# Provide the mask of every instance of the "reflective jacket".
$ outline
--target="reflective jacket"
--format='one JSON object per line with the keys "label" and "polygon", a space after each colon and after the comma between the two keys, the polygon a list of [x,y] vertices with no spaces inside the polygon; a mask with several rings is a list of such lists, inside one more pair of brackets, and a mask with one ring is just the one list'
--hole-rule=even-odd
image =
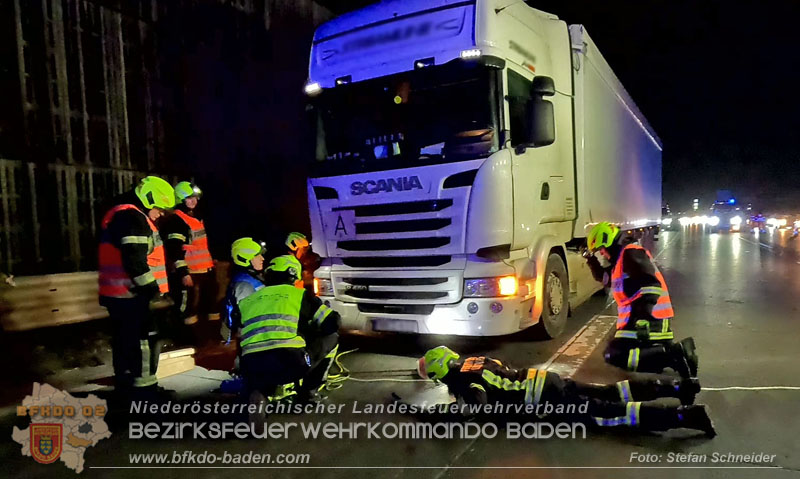
{"label": "reflective jacket", "polygon": [[477,404],[498,403],[509,404],[520,403],[537,405],[545,401],[553,403],[563,400],[563,381],[557,374],[541,369],[530,368],[524,369],[513,369],[503,365],[499,360],[482,356],[478,356],[452,362],[448,372],[441,381],[445,384],[454,395],[468,404]]}
{"label": "reflective jacket", "polygon": [[611,277],[612,292],[618,308],[617,331],[614,337],[646,340],[663,340],[674,339],[669,323],[674,314],[666,282],[654,262],[649,252],[639,244],[628,244],[621,251],[617,262],[613,269]]}
{"label": "reflective jacket", "polygon": [[101,223],[101,234],[98,267],[99,295],[103,297],[116,298],[132,298],[140,291],[150,289],[163,293],[168,292],[165,255],[161,238],[156,227],[146,214],[133,204],[124,203],[113,207],[106,214]]}
{"label": "reflective jacket", "polygon": [[178,272],[180,276],[190,273],[197,274],[206,272],[214,267],[213,260],[208,249],[208,242],[203,221],[177,208],[174,216],[165,222],[162,233],[167,246],[167,251],[171,269]]}
{"label": "reflective jacket", "polygon": [[313,330],[325,335],[338,331],[340,319],[337,313],[312,294],[291,285],[275,285],[262,288],[240,301],[239,306],[242,327],[240,335],[240,345],[243,355],[283,348],[303,348],[307,345],[303,335]]}
{"label": "reflective jacket", "polygon": [[241,327],[241,315],[239,305],[241,301],[255,292],[265,287],[264,283],[239,266],[237,266],[227,290],[225,301],[225,320],[228,327],[233,330]]}

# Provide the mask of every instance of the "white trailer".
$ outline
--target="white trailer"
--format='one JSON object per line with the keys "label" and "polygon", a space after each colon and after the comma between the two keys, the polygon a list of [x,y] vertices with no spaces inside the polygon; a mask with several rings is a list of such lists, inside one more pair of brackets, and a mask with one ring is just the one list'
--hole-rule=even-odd
{"label": "white trailer", "polygon": [[550,336],[561,334],[569,311],[598,290],[578,252],[590,227],[600,221],[613,221],[627,230],[653,231],[659,223],[661,208],[661,143],[581,25],[568,26],[553,15],[533,9],[522,1],[498,0],[449,1],[407,0],[382,2],[342,16],[320,26],[314,36],[307,89],[318,123],[316,172],[307,180],[313,247],[324,259],[314,281],[319,295],[341,314],[345,329],[481,336],[508,334],[537,324]]}

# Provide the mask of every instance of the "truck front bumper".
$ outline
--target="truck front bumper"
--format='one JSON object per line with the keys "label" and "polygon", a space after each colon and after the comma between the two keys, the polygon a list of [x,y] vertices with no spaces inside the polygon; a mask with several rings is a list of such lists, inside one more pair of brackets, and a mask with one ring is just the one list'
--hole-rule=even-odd
{"label": "truck front bumper", "polygon": [[321,299],[342,316],[342,329],[369,332],[394,332],[418,334],[473,336],[494,336],[512,334],[532,324],[531,313],[533,298],[524,299],[520,297],[502,298],[464,298],[459,303],[435,305],[431,314],[424,315],[404,314],[378,313],[360,311],[357,303],[339,301],[333,297],[322,296]]}

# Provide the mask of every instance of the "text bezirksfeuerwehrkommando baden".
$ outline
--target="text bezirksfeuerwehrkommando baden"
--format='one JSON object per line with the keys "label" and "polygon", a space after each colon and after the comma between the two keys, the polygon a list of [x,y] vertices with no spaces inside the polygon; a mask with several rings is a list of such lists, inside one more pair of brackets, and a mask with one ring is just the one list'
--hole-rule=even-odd
{"label": "text bezirksfeuerwehrkommando baden", "polygon": [[[259,439],[288,439],[300,433],[304,439],[457,439],[496,438],[502,430],[497,424],[489,422],[481,424],[474,422],[354,422],[319,421],[315,422],[265,422],[262,429],[253,423],[219,422],[153,422],[149,423],[129,422],[128,439],[190,439],[194,440]],[[515,439],[586,438],[586,427],[584,423],[505,422],[502,429],[506,438]]]}

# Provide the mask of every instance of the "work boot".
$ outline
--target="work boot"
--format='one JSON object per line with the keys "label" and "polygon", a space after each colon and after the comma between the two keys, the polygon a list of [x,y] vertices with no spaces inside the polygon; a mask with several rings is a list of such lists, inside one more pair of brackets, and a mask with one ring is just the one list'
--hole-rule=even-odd
{"label": "work boot", "polygon": [[656,379],[646,382],[640,393],[634,388],[634,400],[641,401],[647,401],[661,398],[670,397],[678,398],[682,405],[690,405],[694,403],[695,396],[700,392],[700,384],[698,380],[693,378],[674,379],[668,376],[663,376]]}
{"label": "work boot", "polygon": [[681,341],[680,342],[683,348],[690,371],[691,377],[697,377],[698,369],[698,357],[696,351],[696,347],[694,339],[692,337],[688,337]]}
{"label": "work boot", "polygon": [[668,352],[671,360],[669,366],[683,378],[688,378],[693,377],[692,370],[690,366],[688,357],[683,342],[670,344],[668,348]]}
{"label": "work boot", "polygon": [[323,400],[323,398],[316,389],[300,389],[297,393],[293,400],[294,403],[304,404],[312,404],[316,405]]}
{"label": "work boot", "polygon": [[266,418],[265,408],[267,403],[267,399],[261,391],[257,390],[253,390],[249,395],[248,404],[257,406],[255,411],[248,414],[248,421],[251,425],[254,434],[263,435]]}
{"label": "work boot", "polygon": [[700,392],[701,388],[699,380],[696,378],[683,378],[676,387],[678,390],[677,395],[682,405],[686,406],[694,404],[696,395]]}
{"label": "work boot", "polygon": [[713,422],[708,414],[707,406],[703,405],[693,405],[691,406],[683,406],[677,409],[678,421],[678,427],[699,430],[704,432],[708,438],[716,437],[716,433]]}

